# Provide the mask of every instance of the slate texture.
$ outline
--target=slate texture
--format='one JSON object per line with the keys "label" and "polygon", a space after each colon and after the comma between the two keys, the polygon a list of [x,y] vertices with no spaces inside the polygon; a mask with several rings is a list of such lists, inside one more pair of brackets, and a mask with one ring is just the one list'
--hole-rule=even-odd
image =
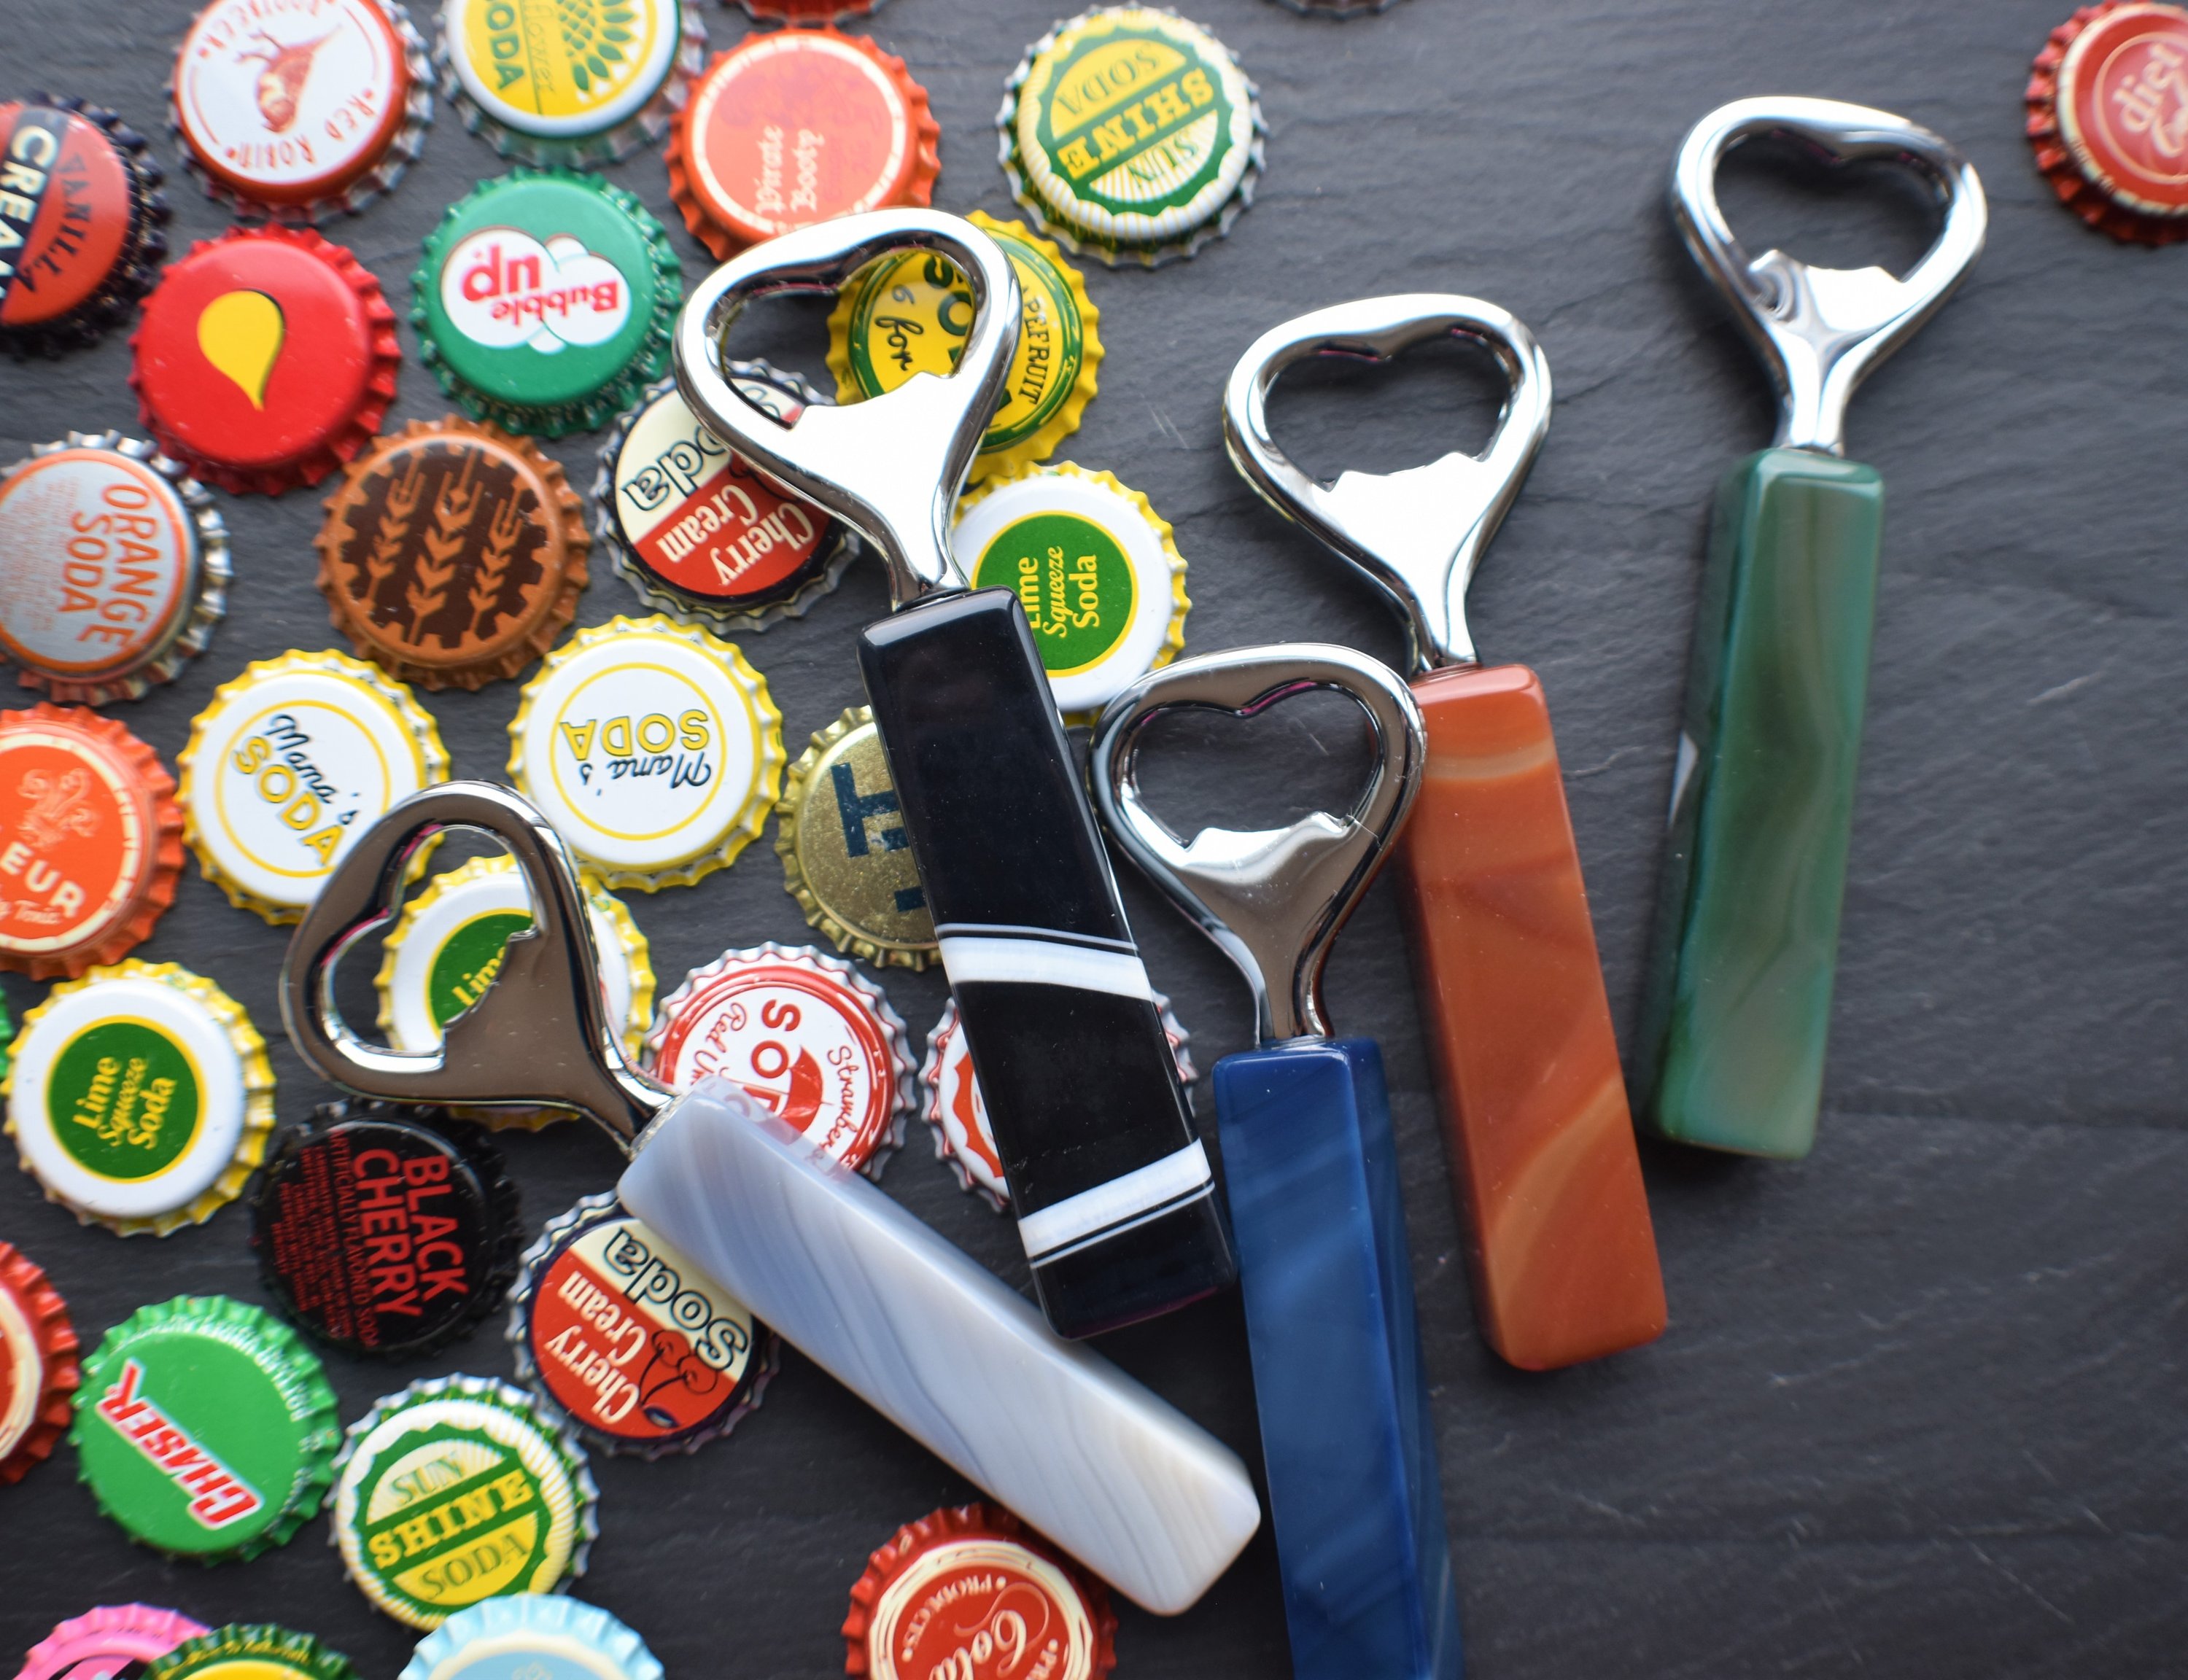
{"label": "slate texture", "polygon": [[[1605,1675],[2145,1676],[2188,1670],[2188,1449],[2180,1421],[2188,1155],[2182,1099],[2188,782],[2182,724],[2181,443],[2188,417],[2188,252],[2118,248],[2054,206],[2021,138],[2026,66],[2067,0],[1960,3],[1403,0],[1381,18],[1332,26],[1258,0],[1193,0],[1258,82],[1272,130],[1263,190],[1230,240],[1165,271],[1090,273],[1110,356],[1071,459],[1114,471],[1172,520],[1192,568],[1191,649],[1317,636],[1401,657],[1396,623],[1363,589],[1255,501],[1222,457],[1215,404],[1228,366],[1260,330],[1306,307],[1384,290],[1455,289],[1503,302],[1538,333],[1559,396],[1543,458],[1476,583],[1472,621],[1486,657],[1531,662],[1548,685],[1620,1029],[1632,1023],[1706,514],[1718,472],[1773,429],[1766,381],[1670,231],[1662,180],[1683,130],[1720,101],[1771,91],[1847,98],[1912,115],[1965,148],[1991,194],[1992,242],[1965,289],[1856,399],[1850,446],[1887,480],[1886,552],[1824,1120],[1816,1154],[1800,1166],[1646,1153],[1673,1315],[1660,1345],[1548,1378],[1503,1369],[1475,1338],[1394,900],[1373,892],[1337,950],[1328,989],[1339,1028],[1380,1036],[1389,1057],[1470,1663],[1480,1680]],[[896,1525],[972,1491],[793,1353],[757,1416],[688,1462],[597,1461],[602,1533],[581,1592],[636,1626],[680,1680],[840,1673],[846,1589]],[[143,1598],[215,1621],[273,1617],[313,1631],[387,1680],[413,1643],[345,1582],[320,1523],[260,1561],[207,1570],[162,1564],[96,1516],[66,1449],[0,1500],[0,1655],[93,1604]],[[928,87],[944,128],[940,205],[1012,214],[990,127],[1007,71],[1052,19],[1045,0],[894,0],[869,27]],[[223,499],[239,572],[228,624],[176,685],[116,713],[171,757],[213,688],[257,657],[334,644],[313,583],[319,498]],[[12,1171],[0,1180],[0,1232],[51,1270],[89,1343],[139,1305],[186,1289],[262,1299],[238,1209],[161,1243],[82,1229]],[[1430,353],[1385,378],[1300,376],[1279,397],[1279,436],[1315,471],[1408,465],[1485,437],[1496,396],[1478,368]],[[1176,731],[1150,778],[1176,820],[1261,821],[1341,794],[1359,760],[1344,710],[1305,702],[1252,730]],[[80,93],[160,132],[164,77],[189,0],[6,1],[8,85]],[[1723,191],[1743,237],[1826,262],[1908,262],[1928,237],[1920,198],[1887,178],[1846,191],[1802,168],[1740,161]],[[1272,1553],[1265,1538],[1195,1610],[1168,1622],[1124,1610],[1119,1674],[1208,1679],[1287,1672]],[[808,937],[766,847],[696,888],[629,897],[666,985],[728,946]],[[1238,1306],[1224,1299],[1106,1340],[1108,1351],[1251,1457],[1255,1420]],[[796,623],[744,640],[787,717],[791,751],[860,697],[851,638],[886,602],[877,567]],[[230,907],[192,869],[145,956],[215,977],[276,1037],[280,933]],[[405,308],[419,242],[446,204],[499,165],[443,108],[420,166],[392,198],[336,228]],[[0,442],[9,457],[68,430],[132,426],[126,337],[55,364],[0,367]],[[1136,927],[1204,1064],[1248,1043],[1246,995],[1215,950],[1132,880]],[[508,1140],[532,1227],[613,1178],[614,1152],[578,1124]],[[957,1191],[916,1127],[886,1187],[1008,1277],[1024,1281],[1007,1225]],[[499,775],[517,685],[430,698],[461,775]],[[389,1368],[330,1359],[346,1417],[420,1375],[510,1370],[497,1324],[433,1360]],[[398,422],[446,410],[407,330]],[[916,1039],[941,1006],[937,975],[885,977]],[[608,172],[674,223],[657,150]],[[224,225],[176,171],[176,247]],[[275,1044],[285,1120],[326,1094]],[[786,310],[792,358],[820,373],[819,315]],[[578,622],[637,610],[603,563]],[[553,448],[589,484],[595,439]],[[708,0],[717,47],[746,26]],[[18,1018],[42,988],[0,984]]]}

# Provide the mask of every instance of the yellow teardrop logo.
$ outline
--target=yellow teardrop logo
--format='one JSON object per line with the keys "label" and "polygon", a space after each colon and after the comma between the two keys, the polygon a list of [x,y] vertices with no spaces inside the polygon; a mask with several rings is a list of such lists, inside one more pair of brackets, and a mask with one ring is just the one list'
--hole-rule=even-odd
{"label": "yellow teardrop logo", "polygon": [[263,409],[262,397],[285,338],[285,325],[280,307],[270,296],[255,290],[235,290],[216,297],[200,315],[197,336],[201,352],[215,369],[234,382],[257,409]]}

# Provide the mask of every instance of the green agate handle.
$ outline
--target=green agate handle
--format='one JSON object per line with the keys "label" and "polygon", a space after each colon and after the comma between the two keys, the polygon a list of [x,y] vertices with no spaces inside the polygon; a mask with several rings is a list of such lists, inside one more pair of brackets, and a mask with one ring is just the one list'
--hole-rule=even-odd
{"label": "green agate handle", "polygon": [[1873,628],[1881,530],[1882,482],[1875,469],[1808,450],[1780,448],[1754,454],[1734,466],[1721,484],[1692,653],[1635,1085],[1637,1109],[1646,1129],[1671,1140],[1744,1153],[1797,1159],[1812,1147],[1819,1101]]}

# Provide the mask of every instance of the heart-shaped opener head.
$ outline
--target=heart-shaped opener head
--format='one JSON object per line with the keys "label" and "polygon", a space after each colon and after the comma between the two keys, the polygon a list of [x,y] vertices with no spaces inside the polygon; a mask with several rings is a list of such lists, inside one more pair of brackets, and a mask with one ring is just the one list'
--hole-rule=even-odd
{"label": "heart-shaped opener head", "polygon": [[[1939,135],[1895,114],[1836,101],[1793,97],[1764,97],[1732,102],[1710,113],[1685,137],[1669,183],[1672,211],[1693,257],[1725,295],[1769,370],[1782,404],[1777,444],[1842,455],[1845,408],[1861,381],[1918,329],[1955,289],[1983,247],[1988,205],[1977,172],[1958,149]],[[1850,271],[1813,268],[1774,249],[1752,259],[1733,235],[1717,201],[1716,177],[1723,156],[1734,146],[1762,135],[1795,141],[1834,164],[1874,159],[1897,161],[1929,181],[1943,208],[1943,226],[1929,251],[1902,279],[1875,266]]]}
{"label": "heart-shaped opener head", "polygon": [[[931,209],[895,209],[840,217],[785,234],[743,252],[703,279],[682,307],[673,341],[678,386],[702,423],[782,488],[840,518],[874,544],[886,560],[894,604],[902,606],[932,589],[966,588],[948,540],[955,504],[984,432],[1002,401],[1019,331],[1021,302],[1016,275],[996,241],[967,220]],[[725,339],[749,301],[770,295],[833,293],[870,261],[906,248],[937,252],[955,265],[973,294],[972,319],[956,369],[946,377],[919,372],[893,391],[852,405],[808,405],[787,425],[740,396],[727,376]]]}
{"label": "heart-shaped opener head", "polygon": [[[1299,643],[1238,649],[1185,659],[1145,675],[1106,707],[1096,727],[1087,775],[1097,808],[1114,843],[1238,965],[1255,995],[1258,1042],[1329,1034],[1319,994],[1322,972],[1334,938],[1377,871],[1412,806],[1426,757],[1420,710],[1401,678],[1370,656],[1334,645]],[[1376,741],[1374,769],[1351,811],[1341,816],[1315,810],[1283,829],[1253,832],[1209,827],[1185,843],[1146,806],[1136,784],[1136,763],[1144,730],[1157,716],[1192,706],[1249,718],[1293,696],[1316,688],[1351,696],[1366,712]]]}
{"label": "heart-shaped opener head", "polygon": [[[284,964],[280,987],[284,1023],[299,1056],[327,1080],[359,1095],[418,1104],[573,1108],[590,1115],[629,1151],[645,1126],[674,1100],[672,1094],[630,1068],[617,1046],[618,1024],[609,1022],[583,894],[566,844],[534,807],[509,789],[485,781],[454,781],[431,786],[398,803],[352,845],[296,928]],[[345,1023],[336,1000],[336,970],[345,949],[392,917],[412,857],[431,837],[454,828],[481,831],[505,845],[526,881],[534,915],[532,927],[509,939],[493,981],[475,1005],[445,1024],[439,1048],[422,1054],[398,1052],[361,1039]]]}
{"label": "heart-shaped opener head", "polygon": [[[1306,528],[1386,592],[1405,620],[1415,671],[1476,662],[1464,612],[1465,594],[1476,566],[1518,493],[1547,432],[1553,394],[1548,362],[1525,325],[1497,305],[1458,295],[1413,294],[1362,300],[1319,310],[1277,326],[1255,341],[1232,371],[1223,399],[1226,444],[1235,467],[1277,511]],[[1414,345],[1447,335],[1477,342],[1495,355],[1511,386],[1486,450],[1477,457],[1458,450],[1421,466],[1384,476],[1347,471],[1327,486],[1307,477],[1272,441],[1266,417],[1266,394],[1284,369],[1310,356],[1345,356],[1382,363]]]}

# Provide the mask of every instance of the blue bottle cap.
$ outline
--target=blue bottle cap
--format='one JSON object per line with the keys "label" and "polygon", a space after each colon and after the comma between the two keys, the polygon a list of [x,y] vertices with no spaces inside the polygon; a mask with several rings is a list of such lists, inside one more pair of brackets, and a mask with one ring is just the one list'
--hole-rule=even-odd
{"label": "blue bottle cap", "polygon": [[398,1680],[663,1680],[663,1666],[632,1629],[603,1610],[563,1595],[522,1594],[488,1598],[453,1615],[420,1641]]}

